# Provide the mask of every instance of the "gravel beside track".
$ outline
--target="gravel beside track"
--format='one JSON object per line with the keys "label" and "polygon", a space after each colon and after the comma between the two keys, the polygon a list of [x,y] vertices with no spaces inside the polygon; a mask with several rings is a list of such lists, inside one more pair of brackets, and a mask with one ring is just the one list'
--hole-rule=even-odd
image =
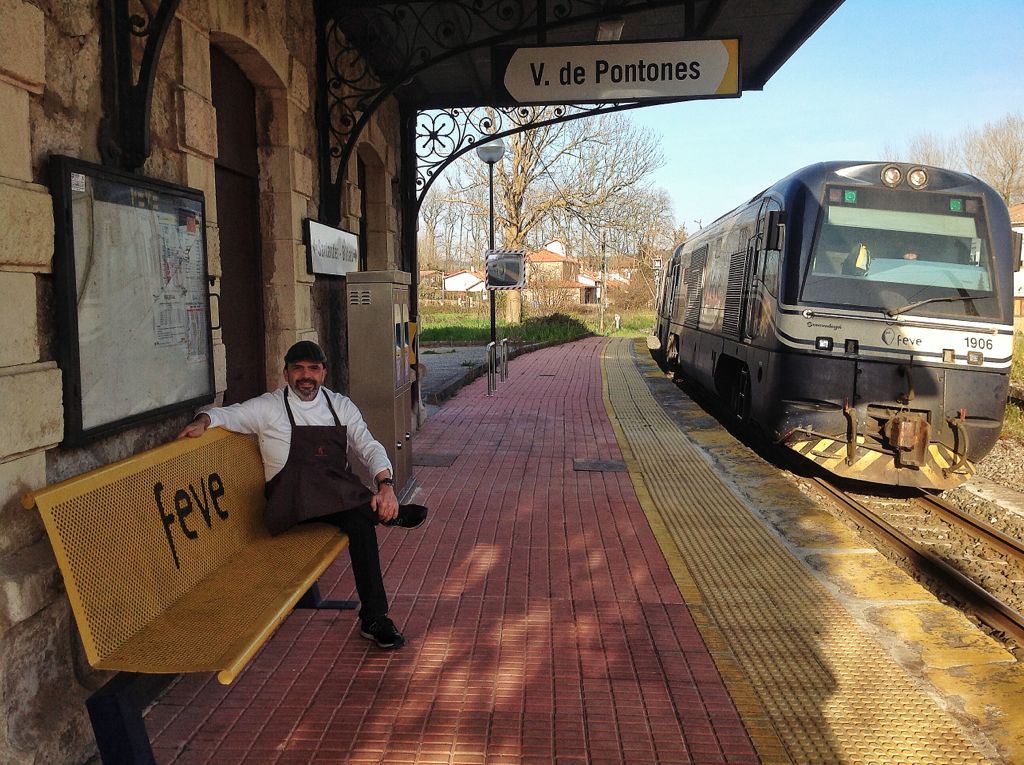
{"label": "gravel beside track", "polygon": [[978,474],[1004,486],[1019,491],[1024,490],[1024,444],[1012,438],[999,439],[991,452],[978,464]]}
{"label": "gravel beside track", "polygon": [[[954,530],[928,513],[922,516],[920,508],[912,509],[908,500],[858,496],[894,524],[919,541],[931,539],[931,543],[924,542],[927,547],[1019,613],[1024,613],[1024,580],[1020,563],[984,549],[984,545],[970,534]],[[964,486],[942,493],[942,498],[969,514],[989,524],[1016,540],[1024,540],[1024,516],[1019,508],[1012,509],[982,498]],[[1016,492],[1024,490],[1024,444],[1012,439],[1002,439],[977,466],[977,476]],[[1017,656],[1024,647],[1011,648]]]}
{"label": "gravel beside track", "polygon": [[[977,466],[978,475],[999,485],[1018,492],[1024,491],[1024,444],[1014,439],[1006,438],[998,441],[993,449]],[[964,510],[988,522],[1014,538],[1024,541],[1024,516],[982,498],[963,487],[942,493],[943,498],[957,505]]]}

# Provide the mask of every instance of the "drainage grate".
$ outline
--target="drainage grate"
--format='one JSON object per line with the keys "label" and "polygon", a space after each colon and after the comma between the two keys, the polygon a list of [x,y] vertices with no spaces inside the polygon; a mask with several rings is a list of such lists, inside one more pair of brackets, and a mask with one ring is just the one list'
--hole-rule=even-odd
{"label": "drainage grate", "polygon": [[579,459],[573,459],[573,471],[606,472],[627,472],[627,468],[625,462],[621,460]]}
{"label": "drainage grate", "polygon": [[414,453],[412,461],[414,466],[437,467],[451,467],[459,456],[458,453]]}

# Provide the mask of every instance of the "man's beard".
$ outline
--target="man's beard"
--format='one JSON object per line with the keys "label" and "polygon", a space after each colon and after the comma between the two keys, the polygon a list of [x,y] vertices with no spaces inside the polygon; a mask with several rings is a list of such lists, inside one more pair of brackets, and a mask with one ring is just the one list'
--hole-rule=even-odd
{"label": "man's beard", "polygon": [[[297,381],[294,385],[290,386],[295,394],[303,401],[308,402],[314,400],[319,392],[320,386],[315,380],[304,379]],[[306,386],[308,390],[305,393],[299,386]],[[308,389],[311,384],[312,388]]]}

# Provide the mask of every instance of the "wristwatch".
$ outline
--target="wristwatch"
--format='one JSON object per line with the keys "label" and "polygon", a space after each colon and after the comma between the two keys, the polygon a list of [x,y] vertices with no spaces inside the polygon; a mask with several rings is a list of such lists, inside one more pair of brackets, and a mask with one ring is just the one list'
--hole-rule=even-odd
{"label": "wristwatch", "polygon": [[383,478],[375,478],[375,482],[378,493],[380,490],[381,486],[386,485],[393,487],[395,486],[395,480],[391,477],[387,477]]}

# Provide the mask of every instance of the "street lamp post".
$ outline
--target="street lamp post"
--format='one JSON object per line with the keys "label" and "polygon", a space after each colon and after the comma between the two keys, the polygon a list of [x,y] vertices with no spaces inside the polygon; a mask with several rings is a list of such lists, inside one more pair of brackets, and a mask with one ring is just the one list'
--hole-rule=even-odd
{"label": "street lamp post", "polygon": [[[501,160],[506,150],[502,139],[498,138],[476,148],[477,157],[488,165],[489,177],[489,249],[493,251],[495,247],[494,224],[494,164]],[[496,342],[496,307],[494,290],[489,290],[490,316],[490,331],[491,343]]]}
{"label": "street lamp post", "polygon": [[604,330],[604,320],[605,308],[607,304],[606,294],[608,279],[607,268],[606,241],[604,232],[602,233],[601,244],[602,266],[601,274],[599,304],[599,332],[603,334]]}

